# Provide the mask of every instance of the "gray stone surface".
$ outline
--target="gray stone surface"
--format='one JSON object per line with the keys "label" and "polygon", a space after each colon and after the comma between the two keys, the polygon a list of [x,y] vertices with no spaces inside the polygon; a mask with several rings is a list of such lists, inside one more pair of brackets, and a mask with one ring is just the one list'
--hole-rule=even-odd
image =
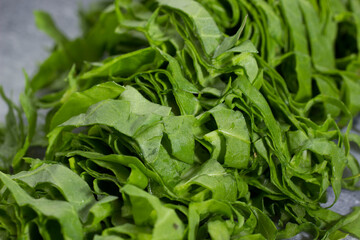
{"label": "gray stone surface", "polygon": [[[93,0],[0,0],[0,83],[4,88],[7,95],[10,95],[13,100],[18,101],[18,97],[24,86],[24,78],[21,69],[25,69],[29,75],[33,74],[37,68],[37,64],[44,60],[48,55],[47,49],[50,49],[52,45],[52,40],[48,38],[45,34],[37,30],[35,26],[32,11],[38,9],[44,10],[50,13],[59,27],[68,37],[73,38],[79,34],[79,25],[77,15],[77,10],[80,3],[86,6]],[[360,203],[360,192],[353,192],[344,190],[339,200],[332,209],[338,213],[345,214],[351,212],[351,207]],[[7,109],[6,105],[0,100],[0,122],[3,122]],[[334,198],[333,193],[329,190],[329,202]],[[359,117],[355,127],[360,130],[360,123]],[[304,236],[298,236],[293,239],[309,239]],[[360,159],[360,155],[357,154],[357,159]],[[347,239],[356,239],[348,237]]]}
{"label": "gray stone surface", "polygon": [[[6,93],[13,100],[18,101],[19,93],[23,90],[24,80],[22,69],[25,69],[30,76],[34,73],[38,64],[48,56],[48,50],[52,47],[53,43],[51,39],[42,32],[36,29],[33,14],[33,10],[43,10],[49,12],[53,17],[59,28],[65,32],[68,37],[73,38],[79,34],[79,24],[77,16],[77,12],[80,3],[86,7],[93,0],[0,0],[0,84],[3,86]],[[0,121],[2,121],[7,111],[7,106],[0,100]]]}

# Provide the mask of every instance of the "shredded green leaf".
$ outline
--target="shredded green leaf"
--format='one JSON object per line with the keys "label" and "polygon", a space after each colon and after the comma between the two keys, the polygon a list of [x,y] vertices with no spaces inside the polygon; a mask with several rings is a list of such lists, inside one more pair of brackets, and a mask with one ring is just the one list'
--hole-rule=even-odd
{"label": "shredded green leaf", "polygon": [[[351,131],[353,120],[360,111],[360,0],[279,0],[223,0],[116,0],[97,5],[87,12],[81,12],[83,34],[71,41],[57,27],[50,15],[41,11],[35,11],[35,24],[55,41],[55,46],[49,57],[40,66],[37,73],[29,79],[25,73],[26,85],[18,106],[11,101],[0,86],[0,95],[9,107],[5,125],[0,125],[0,239],[151,239],[155,240],[180,239],[287,239],[305,231],[315,239],[341,239],[349,235],[360,238],[360,209],[357,205],[349,215],[343,216],[329,209],[339,199],[342,188],[359,191],[360,164],[350,151],[350,141],[360,146],[360,136]],[[333,202],[327,202],[327,191],[331,187],[336,198]],[[47,118],[39,119],[44,109]]]}

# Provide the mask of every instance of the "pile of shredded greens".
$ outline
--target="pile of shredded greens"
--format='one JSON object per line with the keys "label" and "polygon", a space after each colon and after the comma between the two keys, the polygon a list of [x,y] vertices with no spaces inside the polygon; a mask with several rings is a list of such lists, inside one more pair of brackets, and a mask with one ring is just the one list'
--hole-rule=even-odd
{"label": "pile of shredded greens", "polygon": [[118,0],[114,2],[102,2],[81,13],[83,35],[71,41],[58,29],[48,14],[40,11],[34,13],[37,27],[53,38],[56,43],[48,59],[41,64],[37,73],[31,78],[26,76],[26,88],[17,107],[0,89],[1,95],[10,108],[0,132],[0,239],[151,239],[155,240],[200,239],[286,239],[303,232],[311,234],[313,239],[341,239],[348,235],[360,238],[360,207],[354,207],[350,214],[343,216],[328,209],[334,202],[327,202],[327,189],[331,187],[337,200],[342,189],[359,190],[360,165],[350,152],[350,142],[360,144],[360,136],[350,132],[353,118],[360,110],[360,0]]}

